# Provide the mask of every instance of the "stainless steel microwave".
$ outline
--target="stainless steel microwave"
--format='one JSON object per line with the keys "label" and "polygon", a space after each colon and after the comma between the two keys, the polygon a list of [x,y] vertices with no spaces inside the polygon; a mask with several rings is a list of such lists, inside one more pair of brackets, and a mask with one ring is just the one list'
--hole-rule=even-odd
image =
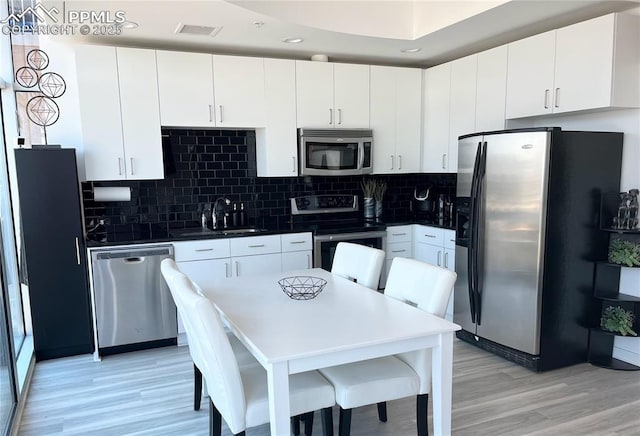
{"label": "stainless steel microwave", "polygon": [[371,174],[373,169],[372,162],[372,130],[368,129],[312,129],[300,128],[298,134],[300,175],[321,175],[328,176]]}

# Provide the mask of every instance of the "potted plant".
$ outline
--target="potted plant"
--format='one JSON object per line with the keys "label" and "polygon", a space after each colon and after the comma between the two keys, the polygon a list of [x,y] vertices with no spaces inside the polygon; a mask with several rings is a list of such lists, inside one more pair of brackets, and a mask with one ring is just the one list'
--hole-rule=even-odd
{"label": "potted plant", "polygon": [[611,263],[628,266],[629,267],[640,266],[640,243],[636,243],[632,241],[616,239],[610,243],[608,258]]}
{"label": "potted plant", "polygon": [[637,333],[632,328],[634,319],[634,315],[632,311],[628,311],[619,306],[608,306],[603,312],[600,323],[601,328],[606,331],[620,334],[624,336],[628,335],[637,336]]}
{"label": "potted plant", "polygon": [[375,214],[376,218],[380,218],[382,215],[383,205],[382,201],[387,188],[387,183],[381,180],[377,180],[374,192],[374,197],[376,201],[375,206]]}
{"label": "potted plant", "polygon": [[369,219],[374,218],[375,214],[375,195],[377,188],[377,183],[375,179],[364,179],[361,183],[364,195],[364,217]]}

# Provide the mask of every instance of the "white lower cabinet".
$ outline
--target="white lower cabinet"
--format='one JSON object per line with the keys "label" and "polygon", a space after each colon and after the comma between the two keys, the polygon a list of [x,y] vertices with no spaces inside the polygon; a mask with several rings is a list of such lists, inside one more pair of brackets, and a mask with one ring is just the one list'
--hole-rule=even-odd
{"label": "white lower cabinet", "polygon": [[264,273],[268,273],[281,270],[281,253],[276,253],[257,255],[235,257],[231,258],[232,270],[232,277],[241,277],[258,275]]}
{"label": "white lower cabinet", "polygon": [[386,247],[385,251],[386,255],[385,264],[385,274],[382,274],[380,285],[381,289],[385,287],[387,278],[394,258],[397,257],[413,258],[412,236],[413,230],[412,232],[413,225],[401,225],[399,226],[391,226],[387,227]]}
{"label": "white lower cabinet", "polygon": [[312,268],[313,261],[312,242],[312,233],[294,233],[292,234],[285,234],[281,235],[282,251],[282,271],[302,269],[308,269]]}
{"label": "white lower cabinet", "polygon": [[[414,258],[421,261],[455,271],[455,231],[451,230],[419,225],[414,225]],[[446,319],[453,320],[453,295],[452,293],[446,313]]]}

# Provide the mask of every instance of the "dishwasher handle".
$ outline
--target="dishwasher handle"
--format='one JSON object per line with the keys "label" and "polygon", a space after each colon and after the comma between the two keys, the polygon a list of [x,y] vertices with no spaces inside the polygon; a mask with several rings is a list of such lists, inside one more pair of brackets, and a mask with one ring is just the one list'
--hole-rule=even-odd
{"label": "dishwasher handle", "polygon": [[126,262],[129,259],[139,259],[144,260],[144,257],[153,256],[169,256],[173,257],[173,246],[168,247],[163,247],[140,249],[113,250],[101,252],[95,254],[97,260],[108,259],[125,259]]}
{"label": "dishwasher handle", "polygon": [[146,257],[128,257],[130,258],[125,258],[123,261],[128,264],[138,264],[144,262],[145,258]]}

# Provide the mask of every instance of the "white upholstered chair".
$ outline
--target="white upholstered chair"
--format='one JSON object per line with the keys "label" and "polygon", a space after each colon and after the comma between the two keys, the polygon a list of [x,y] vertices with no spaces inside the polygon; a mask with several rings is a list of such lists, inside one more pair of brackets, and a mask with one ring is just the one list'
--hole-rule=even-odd
{"label": "white upholstered chair", "polygon": [[[194,291],[201,294],[201,289],[183,273],[179,269],[177,265],[173,259],[164,259],[161,265],[161,272],[168,285],[176,306],[184,325],[190,354],[194,364],[194,410],[200,410],[202,394],[202,374],[200,370],[201,361],[197,343],[190,337],[192,329],[188,326],[189,320],[185,315],[184,303],[185,295]],[[237,338],[232,333],[228,332],[229,340],[239,365],[243,367],[253,365],[260,365],[251,354]],[[191,281],[192,288],[181,287],[180,284],[184,283],[184,279]]]}
{"label": "white upholstered chair", "polygon": [[[188,323],[184,326],[192,329],[191,337],[195,342],[199,354],[200,368],[205,379],[210,401],[210,435],[220,436],[223,417],[232,434],[244,434],[245,429],[269,422],[269,407],[266,371],[260,366],[239,367],[218,312],[207,298],[193,292],[185,298],[184,307]],[[331,408],[335,402],[335,394],[332,386],[316,371],[290,375],[290,403],[292,416],[306,414],[318,409],[322,410],[324,435],[333,435]],[[180,286],[187,287],[193,286],[190,281],[181,279]]]}
{"label": "white upholstered chair", "polygon": [[385,251],[357,244],[345,242],[338,242],[333,259],[331,272],[335,274],[357,282],[371,289],[377,290],[383,265],[385,258]]}
{"label": "white upholstered chair", "polygon": [[[431,387],[431,351],[412,352],[322,369],[321,373],[333,384],[336,392],[336,401],[340,407],[340,436],[350,435],[351,408],[377,403],[380,421],[386,421],[386,401],[417,395],[417,428],[419,436],[428,435],[427,422],[428,394]],[[415,260],[397,257],[393,260],[385,290],[385,296],[414,305],[420,309],[440,317],[444,317],[457,275],[451,271]]]}

